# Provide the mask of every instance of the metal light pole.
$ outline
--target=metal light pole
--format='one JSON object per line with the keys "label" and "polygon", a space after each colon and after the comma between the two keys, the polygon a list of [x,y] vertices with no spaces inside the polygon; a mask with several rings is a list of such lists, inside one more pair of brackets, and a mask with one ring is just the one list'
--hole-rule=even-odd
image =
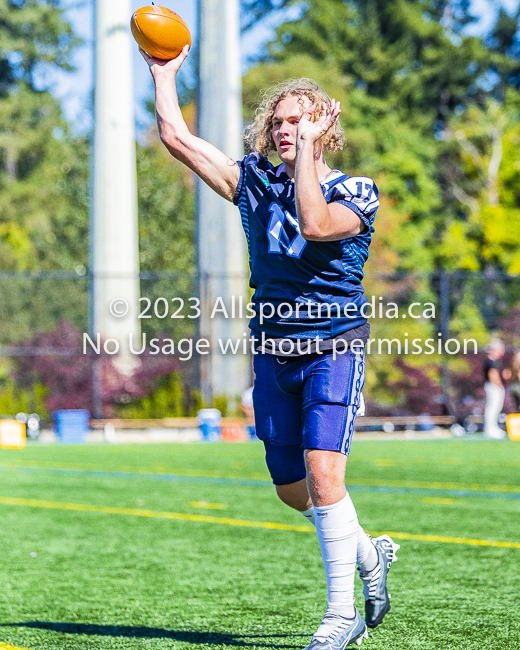
{"label": "metal light pole", "polygon": [[[199,324],[199,335],[211,341],[211,355],[200,357],[202,394],[206,401],[219,394],[235,397],[250,383],[249,360],[241,348],[238,354],[221,354],[219,341],[243,339],[243,334],[248,332],[246,319],[239,317],[238,298],[248,301],[245,240],[237,208],[224,200],[199,180],[197,184],[197,251],[202,315]],[[242,115],[239,4],[238,0],[199,0],[199,70],[198,135],[213,144],[235,160],[243,155],[241,135],[242,127]],[[229,319],[221,315],[213,319],[209,317],[218,297],[222,299],[227,308]],[[232,296],[236,298],[235,318],[231,318]]]}
{"label": "metal light pole", "polygon": [[[95,8],[95,72],[94,129],[91,178],[90,239],[91,297],[89,324],[91,336],[101,334],[101,340],[116,339],[121,347],[116,363],[121,372],[130,373],[137,363],[128,350],[129,333],[139,337],[140,330],[138,318],[139,279],[134,105],[132,74],[131,39],[129,25],[131,14],[131,0],[97,0]],[[121,300],[115,307],[122,314],[128,304],[128,314],[123,317],[115,317],[109,311],[113,300]]]}

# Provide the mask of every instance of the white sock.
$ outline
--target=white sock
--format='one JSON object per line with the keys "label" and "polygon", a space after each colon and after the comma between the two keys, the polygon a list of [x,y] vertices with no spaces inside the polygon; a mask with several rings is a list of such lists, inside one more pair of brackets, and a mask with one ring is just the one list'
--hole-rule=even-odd
{"label": "white sock", "polygon": [[314,507],[316,530],[322,554],[326,574],[328,598],[327,603],[327,613],[334,614],[347,618],[355,617],[354,600],[354,584],[359,525],[354,505],[348,493],[341,501],[330,506]]}
{"label": "white sock", "polygon": [[312,505],[308,510],[301,512],[301,513],[311,524],[315,526],[315,518],[314,509]]}
{"label": "white sock", "polygon": [[[377,567],[378,561],[378,555],[376,550],[370,539],[361,526],[359,525],[357,545],[357,563],[363,572],[370,572]],[[315,517],[314,508],[312,505],[309,509],[301,513],[309,522],[315,525]]]}
{"label": "white sock", "polygon": [[362,572],[372,572],[377,567],[379,560],[377,551],[370,538],[360,525],[358,534],[357,551],[357,562]]}

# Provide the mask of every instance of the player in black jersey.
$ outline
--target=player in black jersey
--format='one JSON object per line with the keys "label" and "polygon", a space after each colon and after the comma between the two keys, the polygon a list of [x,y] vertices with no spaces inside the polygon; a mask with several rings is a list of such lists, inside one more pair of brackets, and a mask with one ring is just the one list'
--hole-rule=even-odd
{"label": "player in black jersey", "polygon": [[[359,525],[355,508],[345,488],[346,463],[364,381],[363,343],[370,333],[362,308],[366,300],[361,282],[379,201],[375,183],[367,177],[350,177],[328,166],[324,153],[343,148],[343,133],[339,123],[340,105],[309,78],[284,83],[266,97],[246,137],[253,152],[237,163],[215,147],[190,133],[179,108],[174,79],[188,52],[187,47],[177,59],[165,63],[144,53],[156,85],[156,111],[160,137],[171,154],[191,169],[216,192],[239,207],[248,243],[256,313],[274,308],[265,319],[254,318],[249,326],[262,342],[254,357],[255,381],[253,394],[257,435],[265,444],[267,464],[280,499],[315,524],[325,568],[328,591],[327,612],[308,649],[340,650],[367,637],[366,626],[354,604],[354,580],[356,563],[364,583],[366,625],[377,627],[390,607],[386,584],[387,573],[399,547],[386,535],[372,541]],[[269,151],[276,151],[283,164],[275,168],[267,159]]]}

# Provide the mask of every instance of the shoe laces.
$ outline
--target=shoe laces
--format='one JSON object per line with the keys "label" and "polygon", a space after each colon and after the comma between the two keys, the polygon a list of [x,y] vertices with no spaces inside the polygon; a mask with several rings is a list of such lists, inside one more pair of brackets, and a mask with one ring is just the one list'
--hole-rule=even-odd
{"label": "shoe laces", "polygon": [[351,619],[347,619],[339,615],[333,614],[326,614],[318,630],[314,635],[314,638],[320,641],[333,640],[341,630],[345,629],[355,621],[355,617]]}

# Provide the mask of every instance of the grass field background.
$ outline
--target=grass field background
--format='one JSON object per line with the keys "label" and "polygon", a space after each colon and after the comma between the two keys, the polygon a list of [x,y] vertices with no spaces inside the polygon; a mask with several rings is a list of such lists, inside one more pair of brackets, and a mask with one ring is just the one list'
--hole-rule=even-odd
{"label": "grass field background", "polygon": [[[0,450],[0,648],[26,648],[30,650],[140,648],[304,648],[321,620],[327,594],[317,540],[304,518],[278,502],[266,472],[261,443],[215,444],[155,445],[30,446],[23,450]],[[389,577],[392,611],[361,647],[377,650],[517,650],[520,644],[520,443],[471,441],[372,442],[354,441],[346,479],[363,526],[370,532],[397,532],[402,549]],[[363,613],[363,597],[358,587],[357,604]]]}

